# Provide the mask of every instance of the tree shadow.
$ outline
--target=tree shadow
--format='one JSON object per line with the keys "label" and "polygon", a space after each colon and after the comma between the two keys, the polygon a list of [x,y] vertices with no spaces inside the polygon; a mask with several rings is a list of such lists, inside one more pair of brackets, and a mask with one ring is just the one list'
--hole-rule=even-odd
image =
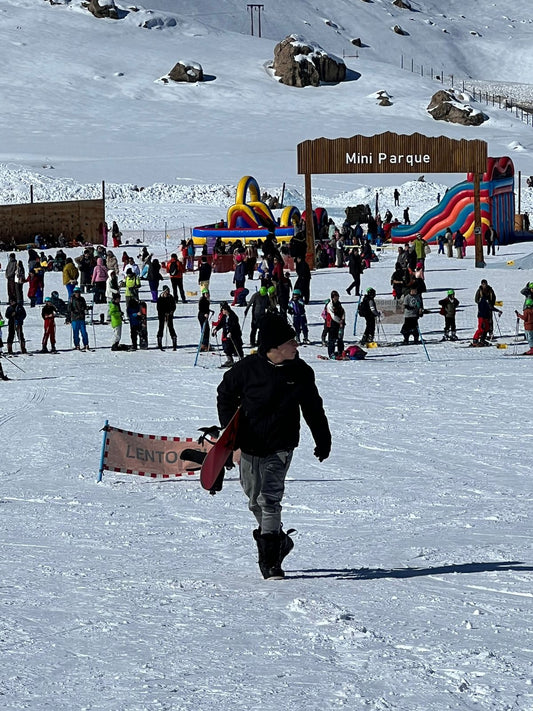
{"label": "tree shadow", "polygon": [[341,580],[372,580],[384,578],[393,578],[398,579],[425,576],[453,574],[471,574],[485,572],[508,571],[529,572],[533,571],[533,566],[526,566],[522,561],[503,561],[499,562],[479,562],[422,568],[376,569],[369,568],[351,569],[309,569],[286,574],[286,578],[295,579],[334,578]]}

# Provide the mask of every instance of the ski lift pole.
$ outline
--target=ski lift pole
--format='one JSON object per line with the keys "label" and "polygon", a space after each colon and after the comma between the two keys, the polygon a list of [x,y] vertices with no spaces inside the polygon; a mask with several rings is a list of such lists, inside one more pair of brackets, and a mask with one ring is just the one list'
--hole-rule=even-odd
{"label": "ski lift pole", "polygon": [[427,349],[426,344],[421,332],[418,322],[417,323],[417,328],[420,339],[425,351],[428,362],[429,361],[431,360]]}

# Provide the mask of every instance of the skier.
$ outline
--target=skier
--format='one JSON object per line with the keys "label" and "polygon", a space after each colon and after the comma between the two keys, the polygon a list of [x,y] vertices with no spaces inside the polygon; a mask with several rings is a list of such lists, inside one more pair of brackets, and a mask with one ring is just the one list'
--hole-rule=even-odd
{"label": "skier", "polygon": [[162,340],[165,324],[172,339],[173,350],[177,351],[177,337],[173,323],[173,317],[176,307],[176,300],[170,292],[169,288],[166,284],[157,300],[157,310],[159,325],[157,336],[157,344],[159,349],[163,350]]}
{"label": "skier", "polygon": [[27,352],[23,330],[23,324],[27,314],[25,309],[22,303],[17,303],[15,299],[11,299],[5,313],[5,317],[8,323],[8,333],[7,340],[8,354],[13,354],[13,342],[16,334],[19,341],[21,353],[25,354]]}
{"label": "skier", "polygon": [[176,253],[172,253],[168,264],[167,265],[167,273],[169,274],[172,286],[173,294],[175,300],[178,301],[178,288],[179,290],[182,303],[187,303],[183,285],[183,277],[185,270],[184,263],[179,260]]}
{"label": "skier", "polygon": [[489,295],[487,291],[482,291],[479,300],[477,300],[478,307],[478,311],[477,315],[478,319],[478,326],[473,338],[472,346],[486,346],[490,345],[488,340],[490,333],[492,319],[492,315],[495,310],[499,314],[503,313],[490,303]]}
{"label": "skier", "polygon": [[311,431],[315,444],[314,454],[321,462],[329,457],[331,446],[331,434],[312,370],[299,356],[294,331],[280,314],[267,314],[262,322],[260,332],[260,345],[258,353],[246,357],[226,372],[217,390],[217,405],[220,424],[225,427],[240,406],[241,411],[235,447],[241,450],[240,481],[249,502],[248,506],[258,523],[253,535],[257,545],[260,571],[265,579],[279,579],[284,577],[282,561],[295,545],[289,535],[282,527],[281,514],[285,480],[294,451],[299,442],[300,410]]}
{"label": "skier", "polygon": [[222,330],[222,346],[227,358],[221,367],[231,367],[234,362],[234,355],[241,359],[243,358],[242,338],[242,334],[237,314],[231,308],[227,302],[222,302],[220,306],[220,312],[218,320],[212,324],[212,334],[214,335],[220,330]]}
{"label": "skier", "polygon": [[491,308],[489,315],[488,338],[493,339],[494,324],[493,319],[493,311],[497,310],[495,309],[496,295],[492,287],[488,283],[486,279],[482,279],[474,297],[475,303],[479,304],[480,300],[485,296]]}
{"label": "skier", "polygon": [[529,350],[524,353],[526,355],[533,355],[533,298],[527,298],[524,306],[524,310],[521,315],[516,309],[515,312],[517,318],[524,321],[524,330],[529,346]]}
{"label": "skier", "polygon": [[364,318],[366,323],[366,327],[360,342],[361,345],[365,345],[374,341],[375,335],[375,329],[376,319],[381,315],[376,306],[375,301],[376,292],[374,288],[370,287],[366,290],[366,293],[359,305],[358,310],[358,315]]}
{"label": "skier", "polygon": [[50,353],[57,353],[56,346],[56,337],[55,318],[57,311],[52,302],[51,297],[46,297],[44,305],[41,311],[41,315],[44,322],[44,330],[42,342],[42,348],[41,353],[47,353],[48,351],[47,345],[49,339],[51,347]]}
{"label": "skier", "polygon": [[441,308],[440,310],[440,314],[445,317],[444,332],[443,340],[450,340],[454,341],[458,340],[456,333],[456,323],[455,318],[457,309],[459,305],[459,302],[455,296],[455,291],[451,289],[447,291],[447,297],[438,302]]}
{"label": "skier", "polygon": [[73,293],[68,305],[68,320],[72,326],[74,346],[75,350],[80,350],[80,333],[82,339],[84,352],[89,350],[89,344],[85,321],[88,308],[85,299],[81,294],[81,286],[75,286]]}
{"label": "skier", "polygon": [[305,304],[302,297],[301,291],[298,288],[293,290],[292,298],[289,302],[288,307],[288,312],[292,317],[294,330],[295,328],[297,342],[301,343],[301,335],[303,335],[303,344],[309,344],[307,319],[305,309]]}
{"label": "skier", "polygon": [[198,319],[201,331],[201,340],[200,349],[202,352],[206,352],[210,350],[209,341],[209,336],[210,332],[209,325],[209,319],[215,313],[210,307],[210,296],[209,291],[206,287],[202,287],[202,294],[198,304]]}
{"label": "skier", "polygon": [[114,293],[108,307],[108,312],[109,318],[113,332],[113,342],[110,349],[114,351],[120,350],[120,342],[122,331],[123,314],[120,307],[120,293]]}
{"label": "skier", "polygon": [[422,298],[414,285],[404,299],[404,322],[401,329],[401,332],[404,338],[404,344],[409,344],[409,335],[412,335],[416,345],[420,342],[420,333],[418,325],[418,320],[423,314]]}

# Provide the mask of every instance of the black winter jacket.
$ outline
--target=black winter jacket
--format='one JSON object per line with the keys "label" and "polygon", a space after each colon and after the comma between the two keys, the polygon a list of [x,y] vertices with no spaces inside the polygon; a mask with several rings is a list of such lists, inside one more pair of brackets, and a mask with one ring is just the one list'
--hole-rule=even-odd
{"label": "black winter jacket", "polygon": [[297,356],[294,360],[275,365],[265,356],[253,354],[236,363],[224,376],[218,388],[217,404],[220,423],[224,428],[240,405],[241,411],[236,447],[249,455],[264,456],[275,452],[294,449],[299,444],[300,422],[300,409],[316,443],[322,451],[329,452],[331,445],[331,434],[321,398],[316,387],[314,373],[311,367]]}

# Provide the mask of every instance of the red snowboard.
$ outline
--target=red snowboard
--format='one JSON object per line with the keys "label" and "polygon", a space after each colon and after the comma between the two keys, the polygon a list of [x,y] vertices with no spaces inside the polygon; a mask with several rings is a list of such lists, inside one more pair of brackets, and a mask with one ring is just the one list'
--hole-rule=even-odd
{"label": "red snowboard", "polygon": [[222,488],[222,480],[226,462],[233,452],[239,424],[240,409],[238,409],[214,445],[210,449],[202,465],[200,476],[201,486],[212,493],[214,493]]}

